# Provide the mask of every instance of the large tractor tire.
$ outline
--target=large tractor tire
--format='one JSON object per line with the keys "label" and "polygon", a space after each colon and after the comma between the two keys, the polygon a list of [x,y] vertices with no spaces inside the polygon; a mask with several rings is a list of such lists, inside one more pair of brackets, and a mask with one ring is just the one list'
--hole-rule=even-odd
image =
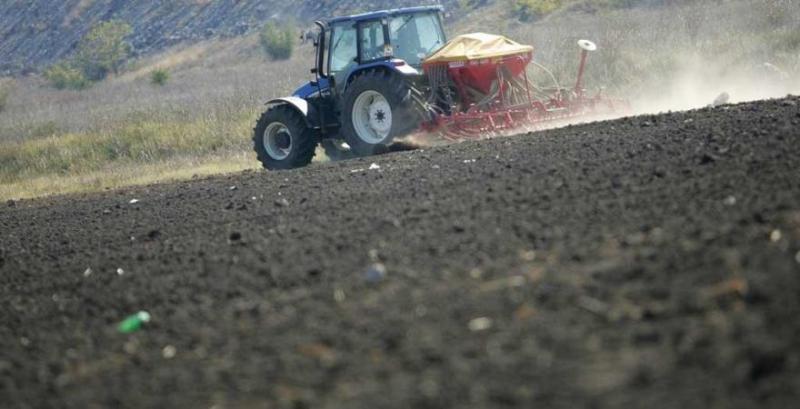
{"label": "large tractor tire", "polygon": [[357,155],[353,152],[345,141],[337,139],[323,139],[320,143],[327,157],[332,161],[338,161],[350,159],[357,157]]}
{"label": "large tractor tire", "polygon": [[299,112],[287,105],[274,105],[262,114],[256,125],[253,138],[255,151],[259,160],[265,168],[272,170],[285,170],[303,167],[309,164],[313,158],[318,140],[316,131],[307,127],[305,120]]}
{"label": "large tractor tire", "polygon": [[363,156],[386,152],[388,146],[395,138],[407,135],[419,127],[420,120],[414,109],[409,84],[401,75],[384,70],[369,70],[357,76],[347,88],[345,92],[342,115],[342,132],[348,145],[355,154]]}

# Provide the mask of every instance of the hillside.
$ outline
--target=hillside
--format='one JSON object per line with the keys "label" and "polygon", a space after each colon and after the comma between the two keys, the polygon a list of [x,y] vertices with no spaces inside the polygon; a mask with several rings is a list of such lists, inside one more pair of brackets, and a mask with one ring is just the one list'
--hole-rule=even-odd
{"label": "hillside", "polygon": [[[295,19],[308,22],[315,18],[375,8],[385,8],[432,3],[426,0],[373,1],[353,0],[300,0],[296,1],[262,0],[168,0],[146,1],[94,0],[43,0],[19,1],[0,1],[0,74],[18,73],[52,63],[69,54],[81,38],[98,22],[114,19],[125,21],[133,27],[133,33],[129,39],[136,53],[143,54],[182,42],[241,35],[252,31],[271,19]],[[455,1],[443,1],[446,5]]]}
{"label": "hillside", "polygon": [[[139,46],[139,56],[128,62],[122,72],[83,90],[57,90],[38,74],[0,79],[0,199],[30,197],[80,191],[92,191],[259,167],[252,153],[252,128],[267,99],[287,95],[308,79],[314,48],[297,42],[293,56],[287,61],[273,61],[260,48],[257,32],[240,36],[216,35],[209,40],[187,41],[142,55],[144,47]],[[542,86],[573,83],[578,61],[577,39],[593,39],[600,49],[590,57],[585,82],[590,89],[606,88],[606,94],[630,99],[636,114],[705,107],[724,91],[736,102],[800,94],[800,19],[800,2],[733,0],[716,3],[682,0],[654,7],[579,9],[577,1],[535,21],[520,21],[514,14],[509,2],[464,1],[446,7],[454,12],[447,28],[449,34],[483,31],[502,34],[535,47],[535,60],[552,71],[555,78],[544,76],[542,70],[531,66],[530,75]],[[151,84],[150,74],[157,70],[168,71],[169,81],[162,86]],[[133,9],[145,6],[132,2],[125,6],[125,15],[134,15]],[[243,1],[226,12],[238,10],[250,3]],[[604,0],[585,0],[582,4],[602,4]],[[212,16],[215,2],[203,8]],[[202,19],[196,16],[188,22],[199,25]],[[200,10],[194,1],[184,7]],[[103,14],[87,11],[84,16]]]}

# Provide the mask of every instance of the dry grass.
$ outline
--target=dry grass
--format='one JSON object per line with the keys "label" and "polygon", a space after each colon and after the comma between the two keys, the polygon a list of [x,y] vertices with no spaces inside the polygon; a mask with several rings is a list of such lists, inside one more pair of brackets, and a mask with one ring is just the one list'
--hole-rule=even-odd
{"label": "dry grass", "polygon": [[68,174],[54,174],[20,179],[10,183],[0,183],[0,200],[29,198],[63,194],[79,193],[99,191],[124,187],[188,179],[201,176],[239,172],[248,169],[258,169],[258,165],[249,154],[239,153],[221,157],[185,158],[173,158],[164,162],[141,164],[111,165],[107,168],[94,171]]}
{"label": "dry grass", "polygon": [[[58,91],[48,87],[40,78],[21,78],[11,92],[5,112],[0,113],[0,198],[15,198],[83,191],[170,180],[193,175],[258,167],[251,146],[252,126],[269,98],[288,94],[306,78],[312,50],[307,47],[300,48],[294,60],[282,62],[266,62],[253,38],[239,38],[177,49],[139,61],[134,70],[83,91]],[[153,86],[146,73],[162,67],[171,67],[171,79],[165,86]]]}

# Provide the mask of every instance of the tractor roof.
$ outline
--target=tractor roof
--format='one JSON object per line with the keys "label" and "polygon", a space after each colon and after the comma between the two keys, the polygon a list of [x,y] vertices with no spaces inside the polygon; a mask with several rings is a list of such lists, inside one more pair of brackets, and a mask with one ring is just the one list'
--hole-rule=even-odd
{"label": "tractor roof", "polygon": [[440,5],[434,5],[432,6],[423,6],[402,8],[378,11],[354,15],[348,16],[338,17],[328,20],[328,24],[350,21],[358,22],[359,21],[381,19],[379,18],[401,15],[428,12],[440,12],[445,9]]}

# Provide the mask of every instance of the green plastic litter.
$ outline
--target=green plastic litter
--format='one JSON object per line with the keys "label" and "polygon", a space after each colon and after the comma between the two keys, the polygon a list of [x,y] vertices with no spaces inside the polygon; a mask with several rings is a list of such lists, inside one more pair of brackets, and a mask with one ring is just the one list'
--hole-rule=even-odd
{"label": "green plastic litter", "polygon": [[141,329],[144,324],[150,321],[150,314],[145,311],[141,311],[137,313],[128,317],[118,324],[118,331],[121,333],[126,334],[135,332]]}

